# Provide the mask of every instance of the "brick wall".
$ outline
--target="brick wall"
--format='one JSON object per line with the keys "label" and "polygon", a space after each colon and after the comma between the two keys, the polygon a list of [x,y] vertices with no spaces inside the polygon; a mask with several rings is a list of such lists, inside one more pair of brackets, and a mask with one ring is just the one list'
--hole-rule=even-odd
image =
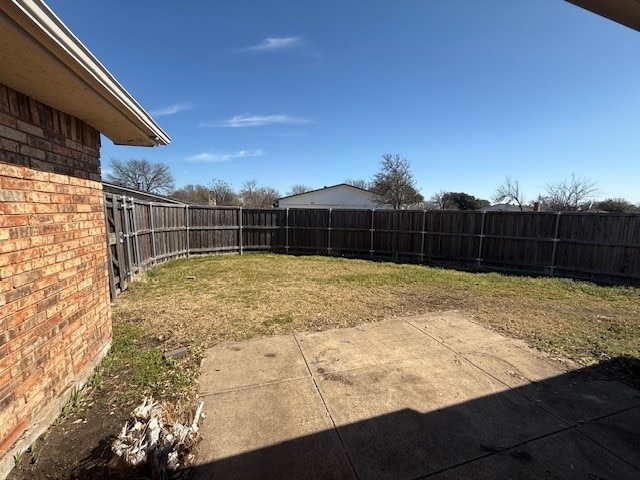
{"label": "brick wall", "polygon": [[109,347],[111,332],[104,213],[99,161],[100,137],[97,131],[81,121],[0,85],[0,459],[5,459],[16,449],[44,430],[74,386],[86,379]]}

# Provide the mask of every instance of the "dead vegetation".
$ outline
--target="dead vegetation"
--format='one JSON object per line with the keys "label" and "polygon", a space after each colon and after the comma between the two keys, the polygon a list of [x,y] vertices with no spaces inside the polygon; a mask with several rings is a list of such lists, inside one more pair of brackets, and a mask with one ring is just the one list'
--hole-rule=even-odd
{"label": "dead vegetation", "polygon": [[145,397],[142,403],[133,410],[129,419],[118,436],[112,443],[111,448],[117,459],[123,463],[123,467],[130,470],[144,467],[147,471],[150,478],[154,480],[165,480],[172,477],[174,473],[188,466],[193,458],[192,450],[199,438],[199,427],[198,423],[202,414],[203,402],[199,405],[191,422],[184,424],[172,418],[170,408],[156,401],[151,397]]}

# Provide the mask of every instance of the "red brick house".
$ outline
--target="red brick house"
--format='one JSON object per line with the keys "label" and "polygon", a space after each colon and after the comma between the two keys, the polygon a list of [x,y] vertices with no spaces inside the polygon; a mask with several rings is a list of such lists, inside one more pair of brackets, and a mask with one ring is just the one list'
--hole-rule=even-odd
{"label": "red brick house", "polygon": [[0,0],[0,478],[4,478],[13,465],[13,455],[25,449],[54,420],[73,389],[85,381],[110,347],[111,331],[103,193],[100,175],[100,132],[118,144],[149,146],[169,144],[170,139],[146,112],[41,0]]}

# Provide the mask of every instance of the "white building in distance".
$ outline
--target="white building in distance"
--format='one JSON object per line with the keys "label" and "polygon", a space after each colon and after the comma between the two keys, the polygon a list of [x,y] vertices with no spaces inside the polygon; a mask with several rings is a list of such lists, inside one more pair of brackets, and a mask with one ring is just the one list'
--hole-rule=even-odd
{"label": "white building in distance", "polygon": [[383,204],[380,196],[369,191],[343,183],[299,194],[279,198],[276,203],[276,207],[283,208],[305,208],[328,209],[366,209],[389,208]]}

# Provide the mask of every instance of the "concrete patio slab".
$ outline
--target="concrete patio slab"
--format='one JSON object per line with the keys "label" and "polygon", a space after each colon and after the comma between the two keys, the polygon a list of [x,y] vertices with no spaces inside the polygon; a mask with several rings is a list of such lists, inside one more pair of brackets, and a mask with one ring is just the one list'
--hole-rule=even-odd
{"label": "concrete patio slab", "polygon": [[207,351],[200,382],[207,415],[202,424],[203,441],[199,447],[195,478],[372,479],[474,478],[640,478],[640,462],[637,446],[640,435],[640,393],[617,382],[595,378],[589,368],[566,373],[564,365],[516,341],[491,332],[454,312],[388,321],[340,330],[275,337],[220,345]]}
{"label": "concrete patio slab", "polygon": [[409,323],[444,345],[457,352],[461,353],[484,350],[488,346],[497,343],[512,342],[517,340],[508,338],[471,321],[466,317],[459,313],[451,311],[438,313],[422,316],[410,317],[405,320]]}
{"label": "concrete patio slab", "polygon": [[581,432],[607,449],[611,452],[640,470],[640,407],[636,407],[617,414],[612,415],[596,421],[583,424],[580,428]]}
{"label": "concrete patio slab", "polygon": [[564,421],[573,424],[599,418],[620,410],[640,405],[640,391],[631,389],[618,382],[594,378],[593,374],[582,371],[567,372],[568,367],[578,368],[573,362],[567,361],[560,362],[541,352],[527,346],[523,341],[502,336],[496,332],[490,331],[454,312],[447,312],[432,316],[408,318],[407,321],[438,341],[457,352],[474,365],[510,387],[517,388],[519,393]]}
{"label": "concrete patio slab", "polygon": [[410,479],[436,472],[448,466],[462,463],[519,443],[565,429],[567,425],[475,367],[451,351],[447,356],[406,360],[386,365],[323,375],[316,380],[329,411],[352,458],[354,466],[360,478],[375,479]]}
{"label": "concrete patio slab", "polygon": [[640,406],[640,391],[632,389],[616,381],[598,379],[583,371],[569,372],[561,376],[550,378],[542,382],[538,382],[523,386],[517,389],[519,393],[571,425],[594,420],[636,406]]}
{"label": "concrete patio slab", "polygon": [[460,466],[456,466],[442,473],[428,478],[436,480],[464,480],[498,479],[536,480],[546,479],[569,480],[637,480],[639,471],[575,430],[569,430],[515,447]]}
{"label": "concrete patio slab", "polygon": [[204,396],[203,400],[209,413],[203,424],[203,440],[199,446],[200,478],[248,479],[287,478],[311,479],[318,478],[353,478],[353,472],[341,443],[312,380],[308,378],[290,380]]}
{"label": "concrete patio slab", "polygon": [[496,377],[500,381],[512,387],[517,387],[552,378],[566,371],[566,365],[554,361],[542,352],[531,348],[516,340],[491,343],[483,347],[479,345],[460,348],[462,355],[473,364]]}
{"label": "concrete patio slab", "polygon": [[416,328],[406,322],[399,322],[395,320],[388,320],[373,324],[367,324],[351,328],[304,334],[297,334],[296,338],[311,370],[316,374],[322,374],[328,372],[337,372],[385,364],[403,358],[436,355],[451,351],[427,335],[417,335]]}
{"label": "concrete patio slab", "polygon": [[235,342],[220,344],[210,349],[202,362],[200,382],[201,388],[201,396],[246,387],[299,378],[308,377],[309,373],[296,341],[292,336],[275,336],[248,342]]}
{"label": "concrete patio slab", "polygon": [[[415,358],[390,362],[384,365],[333,373],[325,373],[314,378],[325,399],[325,403],[334,420],[338,425],[351,423],[360,419],[388,413],[404,408],[409,408],[421,413],[427,413],[462,403],[506,392],[514,393],[509,388],[466,361],[462,356],[450,351],[427,359]],[[524,400],[519,395],[515,400],[521,404]]]}

